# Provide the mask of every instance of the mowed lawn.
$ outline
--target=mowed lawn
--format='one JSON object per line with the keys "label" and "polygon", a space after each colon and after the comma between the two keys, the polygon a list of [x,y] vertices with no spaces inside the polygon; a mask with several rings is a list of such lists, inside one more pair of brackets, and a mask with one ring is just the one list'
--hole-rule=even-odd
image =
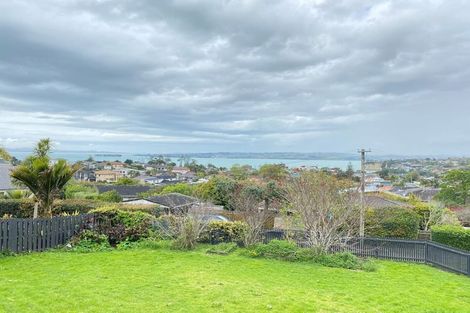
{"label": "mowed lawn", "polygon": [[229,256],[207,255],[203,249],[191,252],[179,252],[164,248],[157,250],[136,250],[103,252],[86,254],[58,252],[38,253],[14,257],[0,258],[0,311],[5,312],[349,312],[422,312],[470,312],[470,278],[442,271],[428,266],[386,261],[377,261],[379,268],[377,272],[364,272],[324,267],[319,265],[249,258],[235,254]]}

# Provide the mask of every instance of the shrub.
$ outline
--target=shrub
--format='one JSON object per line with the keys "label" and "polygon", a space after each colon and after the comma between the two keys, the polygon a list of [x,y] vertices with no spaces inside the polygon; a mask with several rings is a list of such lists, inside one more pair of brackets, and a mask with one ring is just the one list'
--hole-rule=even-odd
{"label": "shrub", "polygon": [[365,232],[367,236],[375,237],[394,238],[402,238],[413,239],[417,238],[419,228],[420,218],[416,213],[409,209],[397,207],[393,207],[391,208],[369,209],[366,214]]}
{"label": "shrub", "polygon": [[433,241],[454,247],[460,249],[470,251],[470,230],[460,226],[446,225],[441,226],[435,226],[431,228],[431,236]]}
{"label": "shrub", "polygon": [[111,202],[118,203],[122,201],[122,198],[119,193],[115,190],[109,190],[111,191],[104,192],[98,195],[97,198],[99,200],[106,202]]}
{"label": "shrub", "polygon": [[225,243],[220,243],[216,245],[213,246],[207,250],[207,253],[212,254],[227,255],[231,253],[237,249],[237,244],[232,242],[223,242]]}
{"label": "shrub", "polygon": [[187,215],[184,215],[175,217],[173,226],[176,238],[173,244],[173,248],[184,250],[191,250],[195,248],[197,243],[207,224],[203,219],[197,216]]}
{"label": "shrub", "polygon": [[370,261],[361,259],[350,253],[335,253],[333,254],[319,253],[313,249],[307,248],[299,248],[295,243],[282,240],[273,240],[266,244],[260,244],[250,247],[246,251],[247,255],[253,257],[260,257],[297,262],[311,262],[320,264],[326,266],[331,267],[362,270],[369,271],[374,271],[376,268],[375,264]]}
{"label": "shrub", "polygon": [[70,240],[68,245],[66,245],[65,250],[75,252],[87,252],[106,251],[111,249],[107,236],[91,230],[84,230],[76,236],[75,236]]}
{"label": "shrub", "polygon": [[153,238],[149,238],[147,239],[143,239],[138,241],[134,241],[126,240],[120,242],[116,247],[119,250],[140,249],[150,249],[155,250],[160,248],[161,246],[161,242]]}
{"label": "shrub", "polygon": [[155,219],[153,216],[147,213],[139,211],[126,211],[122,210],[117,206],[107,206],[91,211],[91,213],[95,214],[97,225],[96,229],[101,233],[107,235],[111,244],[115,245],[124,240],[135,241],[139,240],[143,238],[149,238],[152,234],[152,225]]}
{"label": "shrub", "polygon": [[[33,216],[34,206],[34,201],[31,199],[9,199],[7,200],[0,200],[0,217],[6,215],[10,215],[16,218],[30,218]],[[66,200],[56,200],[53,205],[52,212],[55,215],[59,215],[62,213],[66,213],[71,214],[76,212],[81,213],[86,213],[104,204],[98,201],[91,200],[75,199],[68,199]]]}
{"label": "shrub", "polygon": [[262,257],[275,259],[288,260],[295,260],[295,255],[298,249],[297,245],[292,242],[281,240],[273,240],[266,244],[259,244],[254,246],[252,250],[252,257]]}
{"label": "shrub", "polygon": [[243,242],[244,235],[246,230],[246,224],[242,222],[229,222],[215,221],[209,223],[206,229],[202,235],[201,241],[213,243],[230,242],[234,242],[240,244]]}

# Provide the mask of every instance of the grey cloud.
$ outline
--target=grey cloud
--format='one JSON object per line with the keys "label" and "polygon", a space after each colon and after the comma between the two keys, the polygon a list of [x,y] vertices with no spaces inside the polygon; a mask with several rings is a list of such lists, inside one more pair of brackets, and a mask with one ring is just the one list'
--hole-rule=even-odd
{"label": "grey cloud", "polygon": [[[385,153],[470,153],[468,141],[459,134],[470,131],[470,107],[467,103],[470,79],[470,5],[463,1],[347,1],[291,0],[229,1],[196,0],[148,1],[22,1],[0,3],[0,140],[8,147],[19,147],[47,135],[61,142],[61,148],[86,149],[89,144],[96,148],[145,152],[196,151],[280,151],[353,151],[362,144]],[[455,121],[455,126],[436,134],[436,126]],[[441,145],[449,137],[449,144]]]}

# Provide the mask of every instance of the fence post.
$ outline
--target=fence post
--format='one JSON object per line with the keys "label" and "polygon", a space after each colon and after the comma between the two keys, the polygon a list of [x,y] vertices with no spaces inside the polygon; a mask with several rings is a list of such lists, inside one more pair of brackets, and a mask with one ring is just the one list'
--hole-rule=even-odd
{"label": "fence post", "polygon": [[470,253],[467,258],[467,275],[469,275],[470,277]]}
{"label": "fence post", "polygon": [[427,264],[428,262],[428,241],[426,240],[424,244],[425,253],[424,254],[424,263]]}

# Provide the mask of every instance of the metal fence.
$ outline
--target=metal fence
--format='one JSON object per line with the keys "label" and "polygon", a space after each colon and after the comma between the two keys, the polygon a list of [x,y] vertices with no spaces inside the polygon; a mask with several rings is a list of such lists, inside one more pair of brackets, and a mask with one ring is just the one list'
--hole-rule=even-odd
{"label": "metal fence", "polygon": [[46,218],[30,219],[12,219],[0,220],[0,251],[9,251],[17,253],[35,251],[41,251],[61,245],[65,244],[70,238],[82,229],[89,223],[93,223],[93,215],[85,214],[83,215]]}
{"label": "metal fence", "polygon": [[[454,272],[470,275],[470,252],[465,251],[454,248],[431,241],[421,240],[388,239],[384,238],[351,238],[346,240],[345,239],[343,244],[332,247],[332,252],[341,252],[346,251],[362,257],[371,257],[429,264]],[[265,243],[275,239],[282,239],[286,238],[286,232],[279,230],[265,231]],[[299,245],[303,246],[307,245],[304,233],[295,232],[292,237],[296,240]]]}

